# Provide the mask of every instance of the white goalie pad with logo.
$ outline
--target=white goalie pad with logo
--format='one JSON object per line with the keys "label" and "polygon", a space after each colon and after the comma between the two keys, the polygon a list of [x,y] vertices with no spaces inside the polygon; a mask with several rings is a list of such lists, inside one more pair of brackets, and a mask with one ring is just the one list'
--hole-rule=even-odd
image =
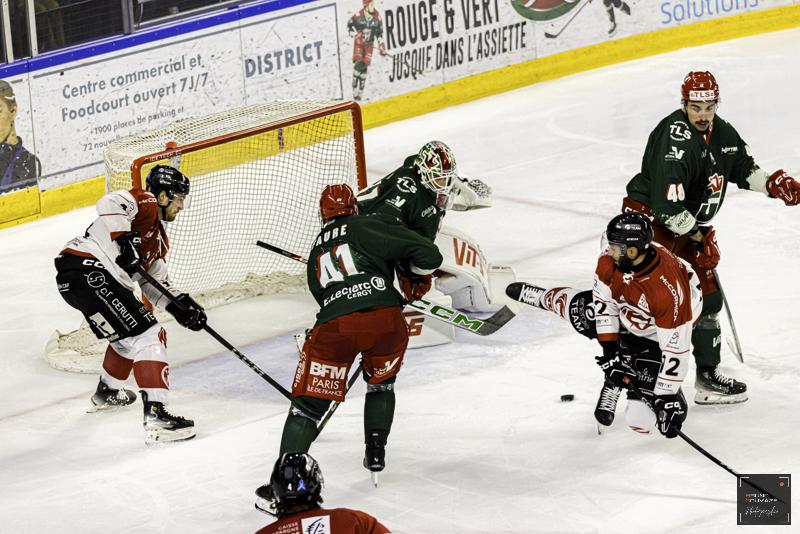
{"label": "white goalie pad with logo", "polygon": [[474,239],[465,233],[448,226],[442,226],[435,241],[444,259],[439,271],[444,274],[435,278],[435,288],[451,298],[452,306],[457,309],[469,312],[495,312],[509,301],[505,293],[505,287],[516,280],[513,268],[488,263],[480,247]]}

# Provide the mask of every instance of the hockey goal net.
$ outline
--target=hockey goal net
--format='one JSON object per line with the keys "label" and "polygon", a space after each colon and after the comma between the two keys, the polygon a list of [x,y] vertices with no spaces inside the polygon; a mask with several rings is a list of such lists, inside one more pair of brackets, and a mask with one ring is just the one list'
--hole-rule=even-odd
{"label": "hockey goal net", "polygon": [[[155,164],[170,164],[179,168],[191,181],[188,207],[166,228],[171,243],[167,261],[173,286],[190,293],[208,308],[254,296],[285,291],[305,291],[304,266],[255,246],[258,239],[305,256],[320,228],[318,210],[319,196],[325,185],[347,182],[356,190],[365,187],[366,179],[360,109],[355,102],[317,101],[302,100],[265,103],[186,120],[112,142],[105,148],[106,184],[107,191],[144,187],[144,178]],[[106,343],[96,339],[85,323],[77,330],[64,334],[55,331],[46,348],[46,360],[56,368],[78,372],[96,372],[100,367]],[[157,314],[160,321],[170,320],[169,314]]]}

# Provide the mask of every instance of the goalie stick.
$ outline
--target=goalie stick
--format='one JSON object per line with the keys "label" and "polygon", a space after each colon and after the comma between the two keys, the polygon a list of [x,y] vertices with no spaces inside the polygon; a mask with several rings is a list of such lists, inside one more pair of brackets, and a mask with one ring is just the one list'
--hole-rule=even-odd
{"label": "goalie stick", "polygon": [[[276,389],[280,393],[289,400],[291,401],[291,394],[280,384],[232,345],[207,324],[202,328],[244,363]],[[186,310],[185,306],[170,292],[151,275],[140,266],[137,271],[146,281],[152,285],[170,301],[181,309]]]}
{"label": "goalie stick", "polygon": [[[510,303],[502,308],[486,319],[480,319],[472,317],[446,306],[432,303],[424,299],[408,302],[409,306],[425,315],[449,324],[457,328],[483,336],[491,335],[502,327],[515,317],[518,310],[514,304]],[[259,240],[255,243],[261,247],[299,262],[307,264],[307,259]]]}
{"label": "goalie stick", "polygon": [[550,39],[557,38],[570,24],[577,16],[583,9],[587,5],[592,2],[592,0],[588,0],[578,8],[577,8],[575,12],[569,20],[562,26],[560,30],[553,34],[546,32],[544,33],[545,37]]}

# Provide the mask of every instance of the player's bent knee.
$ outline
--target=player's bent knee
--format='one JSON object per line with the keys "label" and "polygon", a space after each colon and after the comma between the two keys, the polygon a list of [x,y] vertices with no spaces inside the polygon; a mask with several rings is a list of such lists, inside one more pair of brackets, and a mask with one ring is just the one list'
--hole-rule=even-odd
{"label": "player's bent knee", "polygon": [[293,415],[307,418],[318,424],[329,408],[331,401],[327,400],[310,397],[294,397],[291,402],[290,413]]}
{"label": "player's bent knee", "polygon": [[115,341],[110,344],[117,353],[122,357],[136,361],[145,360],[153,360],[166,362],[166,352],[160,336],[161,328],[158,324],[155,324],[142,333],[126,338]]}
{"label": "player's bent knee", "polygon": [[650,434],[656,423],[656,417],[652,410],[644,403],[638,400],[629,400],[626,407],[625,414],[626,422],[631,429],[642,434]]}

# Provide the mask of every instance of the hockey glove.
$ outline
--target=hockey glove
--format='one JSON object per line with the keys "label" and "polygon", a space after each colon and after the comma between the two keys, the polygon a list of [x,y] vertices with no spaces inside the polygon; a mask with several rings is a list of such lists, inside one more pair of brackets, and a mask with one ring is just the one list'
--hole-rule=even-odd
{"label": "hockey glove", "polygon": [[179,303],[171,302],[165,307],[166,311],[173,315],[179,324],[193,331],[199,331],[205,327],[207,319],[204,308],[200,305],[186,293],[178,294],[176,299]]}
{"label": "hockey glove", "polygon": [[712,270],[716,268],[720,260],[720,250],[717,242],[714,227],[705,227],[700,230],[703,234],[702,241],[697,243],[697,247],[695,261],[698,266],[706,270]]}
{"label": "hockey glove", "polygon": [[622,388],[627,388],[631,385],[636,376],[632,368],[622,360],[618,351],[612,353],[594,357],[597,363],[603,371],[606,377],[615,387]]}
{"label": "hockey glove", "polygon": [[766,184],[766,188],[770,196],[781,199],[787,206],[791,206],[800,204],[800,182],[799,182],[787,174],[781,169],[772,174],[767,180]]}
{"label": "hockey glove", "polygon": [[661,434],[670,439],[676,437],[681,428],[683,420],[685,419],[686,414],[685,410],[679,400],[679,396],[675,394],[661,395],[656,397],[653,403],[654,410],[656,414],[658,428]]}
{"label": "hockey glove", "polygon": [[411,302],[422,299],[432,287],[432,275],[420,275],[412,273],[400,273],[398,270],[398,281],[402,292],[407,301]]}
{"label": "hockey glove", "polygon": [[118,266],[124,270],[127,274],[132,276],[137,270],[141,263],[141,239],[138,231],[126,232],[119,236],[115,240],[119,247],[121,253],[114,259]]}

